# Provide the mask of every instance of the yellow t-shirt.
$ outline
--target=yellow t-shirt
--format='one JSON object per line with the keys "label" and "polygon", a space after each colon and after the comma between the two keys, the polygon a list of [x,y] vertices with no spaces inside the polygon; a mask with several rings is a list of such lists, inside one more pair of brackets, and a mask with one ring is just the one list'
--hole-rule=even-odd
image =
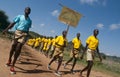
{"label": "yellow t-shirt", "polygon": [[41,42],[44,42],[45,38],[43,37],[41,40]]}
{"label": "yellow t-shirt", "polygon": [[39,43],[42,41],[40,37],[37,39],[39,39]]}
{"label": "yellow t-shirt", "polygon": [[31,45],[31,40],[33,39],[29,39],[27,42],[28,45]]}
{"label": "yellow t-shirt", "polygon": [[55,38],[53,38],[52,41],[52,46],[56,45],[55,44]]}
{"label": "yellow t-shirt", "polygon": [[[62,34],[61,36],[58,36],[55,41],[56,44],[57,42],[56,47],[59,47],[66,45],[64,44],[67,44],[67,40],[64,38],[63,38]],[[57,44],[58,44],[58,45],[57,46]],[[60,45],[61,46],[59,46],[59,45]]]}
{"label": "yellow t-shirt", "polygon": [[87,45],[88,43],[88,48],[90,48],[92,50],[96,50],[97,46],[98,48],[99,43],[99,39],[94,37],[93,35],[92,35],[88,37],[86,41]]}
{"label": "yellow t-shirt", "polygon": [[76,36],[74,39],[73,37],[72,43],[75,45],[73,47],[77,49],[81,46],[81,42]]}
{"label": "yellow t-shirt", "polygon": [[48,45],[51,45],[52,42],[51,39],[48,39]]}
{"label": "yellow t-shirt", "polygon": [[35,39],[29,39],[28,41],[28,45],[32,46],[33,44],[34,46]]}
{"label": "yellow t-shirt", "polygon": [[47,49],[48,39],[44,39],[44,45],[43,50],[46,50]]}
{"label": "yellow t-shirt", "polygon": [[39,45],[39,38],[36,38],[35,41],[34,47],[38,47]]}

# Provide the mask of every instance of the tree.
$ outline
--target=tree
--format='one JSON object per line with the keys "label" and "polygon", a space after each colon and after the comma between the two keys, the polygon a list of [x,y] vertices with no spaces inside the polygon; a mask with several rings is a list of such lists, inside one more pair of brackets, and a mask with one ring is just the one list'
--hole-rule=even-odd
{"label": "tree", "polygon": [[4,11],[0,10],[0,30],[4,30],[10,23],[8,20],[8,16],[6,15]]}

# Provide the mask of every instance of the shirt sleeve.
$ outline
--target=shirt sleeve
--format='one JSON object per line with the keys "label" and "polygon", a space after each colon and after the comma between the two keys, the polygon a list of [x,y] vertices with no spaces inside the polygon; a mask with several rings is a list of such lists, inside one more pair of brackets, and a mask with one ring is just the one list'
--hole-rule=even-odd
{"label": "shirt sleeve", "polygon": [[17,23],[18,22],[20,21],[20,15],[16,16],[13,20],[13,22]]}
{"label": "shirt sleeve", "polygon": [[58,36],[55,41],[57,44],[60,38],[60,36]]}
{"label": "shirt sleeve", "polygon": [[72,42],[73,44],[75,41],[75,39],[73,39]]}
{"label": "shirt sleeve", "polygon": [[91,37],[89,36],[86,41],[87,44],[89,44]]}

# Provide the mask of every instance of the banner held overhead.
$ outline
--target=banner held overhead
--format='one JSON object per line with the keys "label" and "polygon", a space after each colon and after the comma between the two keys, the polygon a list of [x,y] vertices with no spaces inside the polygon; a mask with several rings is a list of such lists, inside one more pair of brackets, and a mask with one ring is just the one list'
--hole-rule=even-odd
{"label": "banner held overhead", "polygon": [[82,14],[80,14],[77,12],[71,9],[64,6],[62,9],[62,10],[59,16],[59,21],[60,21],[68,25],[75,27],[78,25],[79,21],[82,16]]}

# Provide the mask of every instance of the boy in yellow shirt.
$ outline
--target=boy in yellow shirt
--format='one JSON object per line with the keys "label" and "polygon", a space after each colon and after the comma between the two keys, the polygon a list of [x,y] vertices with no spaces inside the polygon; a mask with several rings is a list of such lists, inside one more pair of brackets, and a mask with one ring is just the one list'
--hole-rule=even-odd
{"label": "boy in yellow shirt", "polygon": [[50,56],[49,54],[50,58],[52,58],[54,53],[55,47],[55,40],[57,37],[56,35],[55,38],[52,39],[52,44],[51,49],[51,53]]}
{"label": "boy in yellow shirt", "polygon": [[63,31],[62,34],[63,35],[58,36],[55,41],[56,41],[55,44],[55,50],[54,55],[52,59],[48,65],[48,67],[46,68],[50,69],[50,65],[57,59],[58,59],[58,66],[56,71],[55,72],[56,75],[61,76],[61,72],[60,74],[59,69],[62,63],[63,57],[63,53],[65,46],[66,48],[67,38],[66,40],[67,31]]}
{"label": "boy in yellow shirt", "polygon": [[[80,33],[77,33],[76,37],[74,39],[73,37],[72,44],[72,49],[70,55],[71,58],[64,64],[64,69],[66,66],[66,65],[74,59],[73,63],[72,68],[70,71],[72,72],[70,73],[74,73],[73,68],[74,70],[74,67],[76,64],[79,54],[79,53],[81,49],[80,48],[82,45],[82,43],[80,39]],[[83,50],[83,49],[82,48],[82,50]]]}
{"label": "boy in yellow shirt", "polygon": [[86,51],[87,55],[86,53],[87,59],[87,66],[80,71],[80,77],[84,77],[82,76],[82,72],[83,72],[87,70],[87,76],[85,77],[89,77],[91,70],[91,69],[93,65],[94,53],[97,52],[101,62],[102,60],[101,56],[99,52],[99,46],[98,48],[99,44],[99,41],[97,37],[98,33],[99,35],[99,31],[100,30],[96,29],[93,31],[93,35],[89,36],[86,41],[85,51],[84,50],[82,57],[81,55],[81,59],[82,59],[85,52]]}
{"label": "boy in yellow shirt", "polygon": [[44,40],[43,49],[42,51],[44,54],[45,55],[47,48],[48,40],[47,36]]}
{"label": "boy in yellow shirt", "polygon": [[43,36],[41,39],[40,51],[42,53],[43,53],[44,43],[45,38],[46,40],[46,36]]}
{"label": "boy in yellow shirt", "polygon": [[49,53],[52,43],[52,41],[50,37],[49,36],[47,46],[45,54],[45,55],[47,58]]}
{"label": "boy in yellow shirt", "polygon": [[37,38],[35,39],[34,48],[38,50],[38,48],[40,43],[39,42],[39,38]]}

